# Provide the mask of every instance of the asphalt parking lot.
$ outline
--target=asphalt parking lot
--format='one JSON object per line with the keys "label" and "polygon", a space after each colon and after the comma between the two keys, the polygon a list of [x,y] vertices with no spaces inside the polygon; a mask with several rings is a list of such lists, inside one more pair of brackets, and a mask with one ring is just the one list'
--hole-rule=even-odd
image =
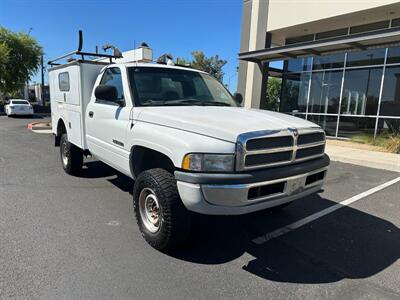
{"label": "asphalt parking lot", "polygon": [[[334,299],[400,299],[400,182],[394,183],[330,213],[322,215],[298,228],[289,226],[339,203],[399,177],[398,173],[333,162],[324,189],[318,194],[298,201],[281,211],[265,211],[238,217],[210,217],[203,219],[185,248],[169,255],[158,252],[147,245],[140,235],[133,216],[131,192],[133,181],[95,160],[88,161],[80,177],[72,177],[65,174],[60,166],[58,148],[53,147],[52,135],[32,133],[25,129],[29,119],[0,117],[0,298],[85,299],[264,299],[311,299],[315,298]],[[270,239],[268,233],[279,231],[281,235]]]}

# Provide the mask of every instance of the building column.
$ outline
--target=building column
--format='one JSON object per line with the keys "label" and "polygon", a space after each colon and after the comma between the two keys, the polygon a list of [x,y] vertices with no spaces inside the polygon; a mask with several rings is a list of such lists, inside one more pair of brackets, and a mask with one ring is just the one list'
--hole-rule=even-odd
{"label": "building column", "polygon": [[[268,0],[244,0],[243,5],[242,26],[240,52],[247,52],[265,48],[267,43],[266,35],[267,29],[268,7]],[[260,108],[260,102],[263,92],[263,74],[262,69],[255,63],[251,63],[240,61],[239,63],[238,90],[243,96],[244,100],[244,106],[248,108]]]}

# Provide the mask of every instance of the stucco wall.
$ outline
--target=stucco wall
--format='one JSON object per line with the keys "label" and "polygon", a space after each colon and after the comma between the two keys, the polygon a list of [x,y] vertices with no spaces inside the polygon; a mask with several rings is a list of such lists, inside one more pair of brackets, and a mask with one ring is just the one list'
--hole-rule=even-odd
{"label": "stucco wall", "polygon": [[[269,0],[269,11],[267,23],[267,29],[270,31],[323,19],[351,13],[396,3],[399,3],[400,1],[386,0]],[[268,1],[266,0],[258,0],[261,1]]]}

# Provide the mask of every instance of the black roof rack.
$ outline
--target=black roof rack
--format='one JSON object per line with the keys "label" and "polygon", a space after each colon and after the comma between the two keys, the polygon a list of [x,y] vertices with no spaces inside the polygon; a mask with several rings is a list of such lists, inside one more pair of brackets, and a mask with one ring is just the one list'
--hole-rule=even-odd
{"label": "black roof rack", "polygon": [[[94,53],[88,52],[84,52],[82,51],[83,41],[83,37],[82,30],[79,30],[79,42],[78,49],[76,50],[50,60],[48,62],[49,65],[54,66],[61,65],[61,63],[55,63],[55,62],[71,56],[74,55],[80,55],[82,60],[84,61],[85,60],[85,56],[98,57],[105,58],[109,58],[111,64],[113,58],[122,58],[122,56],[120,53],[112,55],[108,54],[99,54],[98,52]],[[116,49],[115,47],[114,52],[116,52],[115,49]]]}

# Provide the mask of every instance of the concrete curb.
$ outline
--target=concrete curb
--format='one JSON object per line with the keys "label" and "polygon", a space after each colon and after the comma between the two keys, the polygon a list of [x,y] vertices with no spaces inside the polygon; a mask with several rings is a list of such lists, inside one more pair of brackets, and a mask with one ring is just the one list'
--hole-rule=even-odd
{"label": "concrete curb", "polygon": [[358,165],[368,167],[387,170],[389,171],[400,172],[400,154],[396,154],[359,149],[344,147],[333,145],[326,144],[326,153],[328,154],[332,161],[336,161]]}
{"label": "concrete curb", "polygon": [[35,123],[30,123],[27,125],[27,129],[30,130],[50,130],[52,129],[51,124],[50,122],[33,122]]}

